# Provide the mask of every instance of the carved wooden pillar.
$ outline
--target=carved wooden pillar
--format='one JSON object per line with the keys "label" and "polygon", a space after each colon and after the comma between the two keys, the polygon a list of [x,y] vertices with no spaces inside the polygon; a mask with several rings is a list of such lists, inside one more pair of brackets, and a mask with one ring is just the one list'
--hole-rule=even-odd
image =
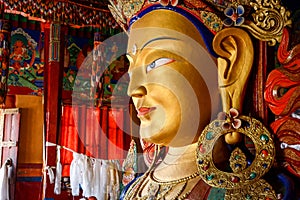
{"label": "carved wooden pillar", "polygon": [[[61,113],[61,104],[63,65],[64,41],[63,37],[64,33],[64,27],[57,23],[47,23],[44,25],[45,41],[45,80],[44,78],[45,86],[44,102],[45,116],[45,141],[53,143],[57,143],[59,131],[59,124]],[[51,167],[55,166],[56,162],[56,147],[50,146],[46,146],[45,156],[44,161],[44,167],[48,166]],[[48,177],[44,182],[44,198],[50,198],[54,196],[53,191],[54,185],[49,183]]]}

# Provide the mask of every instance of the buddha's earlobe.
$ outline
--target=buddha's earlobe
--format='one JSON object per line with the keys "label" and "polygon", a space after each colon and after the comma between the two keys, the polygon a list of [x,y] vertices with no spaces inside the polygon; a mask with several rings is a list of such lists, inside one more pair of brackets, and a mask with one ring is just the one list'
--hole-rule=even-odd
{"label": "buddha's earlobe", "polygon": [[[252,67],[254,55],[253,45],[250,37],[247,32],[239,28],[227,28],[217,33],[213,41],[213,47],[215,52],[219,55],[218,62],[219,86],[222,99],[223,111],[227,113],[229,112],[230,108],[234,108],[242,112],[242,104],[244,97],[246,86],[250,72]],[[230,133],[225,136],[226,143],[233,144],[239,142],[241,138],[241,135],[237,133]]]}

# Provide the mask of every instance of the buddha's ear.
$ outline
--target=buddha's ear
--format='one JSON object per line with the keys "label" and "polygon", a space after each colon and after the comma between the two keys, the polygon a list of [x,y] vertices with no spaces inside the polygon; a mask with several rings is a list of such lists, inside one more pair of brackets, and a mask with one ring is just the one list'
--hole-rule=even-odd
{"label": "buddha's ear", "polygon": [[223,104],[223,109],[226,113],[232,107],[237,109],[241,112],[243,99],[247,81],[252,67],[254,54],[253,45],[250,37],[247,32],[239,28],[227,28],[217,33],[213,41],[213,47],[215,52],[220,56],[218,60],[219,86],[221,91]]}
{"label": "buddha's ear", "polygon": [[[238,28],[226,28],[221,31],[217,33],[213,41],[213,47],[215,52],[219,55],[218,60],[219,86],[222,99],[223,111],[228,112],[230,108],[234,108],[241,112],[242,112],[242,104],[244,97],[246,86],[253,62],[254,53],[252,41],[250,37],[247,32],[242,29]],[[238,139],[231,138],[228,135],[227,142],[232,139],[231,143],[236,143]]]}

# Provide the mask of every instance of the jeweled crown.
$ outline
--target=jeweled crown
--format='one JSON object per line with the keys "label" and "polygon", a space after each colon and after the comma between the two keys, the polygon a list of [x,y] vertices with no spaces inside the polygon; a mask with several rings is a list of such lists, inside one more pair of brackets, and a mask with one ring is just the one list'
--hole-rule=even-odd
{"label": "jeweled crown", "polygon": [[143,10],[148,7],[159,4],[163,7],[165,6],[174,7],[180,7],[186,10],[199,19],[211,32],[215,33],[227,27],[234,26],[247,29],[253,36],[262,41],[267,41],[270,45],[274,45],[278,42],[280,42],[283,30],[282,28],[291,24],[290,13],[286,8],[282,6],[279,0],[232,0],[228,1],[220,0],[109,0],[110,2],[109,8],[114,18],[124,31],[127,32],[130,24],[130,19],[139,14]]}

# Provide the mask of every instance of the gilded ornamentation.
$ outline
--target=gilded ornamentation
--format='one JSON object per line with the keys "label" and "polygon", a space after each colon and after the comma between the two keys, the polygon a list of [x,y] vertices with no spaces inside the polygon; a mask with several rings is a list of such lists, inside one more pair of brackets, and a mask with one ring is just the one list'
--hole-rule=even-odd
{"label": "gilded ornamentation", "polygon": [[263,41],[267,41],[269,45],[275,45],[276,43],[281,41],[281,37],[283,32],[283,28],[286,26],[291,25],[292,21],[290,19],[290,13],[285,7],[281,6],[279,0],[256,0],[256,2],[250,2],[251,7],[256,11],[252,15],[254,21],[246,20],[244,24],[240,26],[247,28],[250,31],[252,35],[258,39]]}
{"label": "gilded ornamentation", "polygon": [[125,3],[123,7],[123,14],[124,14],[126,18],[130,18],[141,9],[144,3],[144,0],[130,0],[130,1]]}
{"label": "gilded ornamentation", "polygon": [[200,18],[203,20],[204,24],[212,30],[216,32],[220,31],[221,29],[222,31],[223,25],[222,20],[215,14],[211,12],[203,11],[202,11],[200,15]]}
{"label": "gilded ornamentation", "polygon": [[241,189],[231,190],[227,190],[225,196],[224,200],[234,200],[249,199],[253,200],[272,199],[277,199],[277,197],[273,190],[272,189],[271,185],[266,182],[265,180],[261,179]]}
{"label": "gilded ornamentation", "polygon": [[229,161],[230,161],[230,167],[234,173],[238,173],[247,168],[247,162],[245,154],[244,154],[240,148],[236,148],[231,154]]}
{"label": "gilded ornamentation", "polygon": [[120,5],[119,6],[120,2],[119,4],[120,1],[116,1],[118,2],[116,6],[115,4],[111,2],[111,5],[108,5],[108,7],[110,11],[114,18],[121,28],[125,31],[126,29],[124,25],[125,23],[126,25],[126,21],[122,13],[121,9],[122,9]]}
{"label": "gilded ornamentation", "polygon": [[[229,189],[238,189],[247,187],[247,185],[255,183],[271,168],[275,158],[275,147],[271,135],[261,122],[253,118],[246,116],[239,116],[242,122],[242,126],[237,129],[231,129],[225,130],[221,127],[225,120],[216,120],[210,123],[204,130],[198,140],[197,157],[199,173],[202,178],[207,184],[213,187],[217,187]],[[249,137],[254,143],[256,151],[256,155],[251,165],[244,169],[244,161],[242,161],[243,156],[237,148],[232,154],[231,165],[238,164],[238,159],[242,170],[236,170],[233,166],[233,172],[224,172],[217,169],[213,162],[213,149],[218,139],[222,136],[232,131],[236,131]]]}
{"label": "gilded ornamentation", "polygon": [[[181,200],[186,199],[186,198],[189,194],[192,191],[185,191],[185,189],[190,182],[191,181],[197,178],[199,178],[199,174],[198,172],[187,177],[172,181],[166,182],[161,181],[157,180],[156,179],[153,174],[153,171],[148,171],[136,181],[135,182],[131,187],[131,189],[124,199],[125,200],[127,200],[136,199],[141,200],[170,199],[170,196],[172,196],[171,200],[172,199],[177,200]],[[147,194],[142,196],[142,192],[145,187],[147,188]],[[175,191],[177,192],[174,194],[170,194]],[[136,197],[138,198],[133,198]]]}
{"label": "gilded ornamentation", "polygon": [[[266,41],[271,45],[275,45],[276,43],[281,41],[282,32],[284,27],[291,25],[290,13],[286,8],[282,6],[280,0],[260,0],[229,2],[218,3],[210,0],[198,2],[193,0],[186,0],[182,3],[178,3],[178,5],[186,8],[192,13],[200,17],[205,25],[213,32],[217,32],[231,25],[244,27],[255,37],[260,40]],[[109,8],[119,25],[126,31],[128,20],[145,7],[152,3],[157,3],[157,1],[146,0],[110,0]],[[245,11],[244,6],[253,8],[254,13],[248,13],[244,15]],[[165,5],[162,1],[158,1],[164,6],[168,6],[170,1]],[[177,5],[177,0],[176,3],[171,3],[172,7]],[[213,10],[218,10],[225,13],[216,12]]]}

